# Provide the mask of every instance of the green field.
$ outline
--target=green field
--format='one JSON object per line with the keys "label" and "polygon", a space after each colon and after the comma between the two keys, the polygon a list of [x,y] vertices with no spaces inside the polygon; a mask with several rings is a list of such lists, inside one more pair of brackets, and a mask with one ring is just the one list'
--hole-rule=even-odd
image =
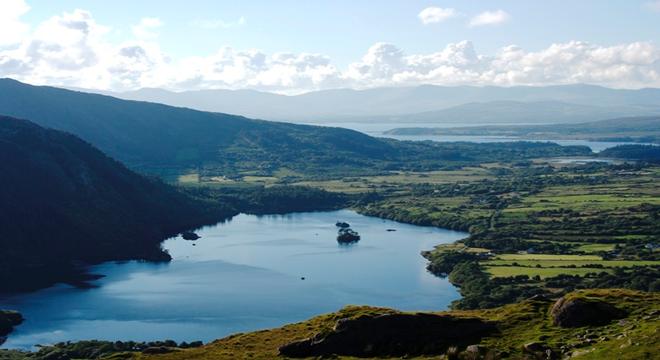
{"label": "green field", "polygon": [[587,252],[587,253],[594,252],[606,252],[611,251],[615,249],[615,244],[602,244],[596,243],[594,244],[584,244],[579,246],[575,248],[576,251]]}
{"label": "green field", "polygon": [[485,271],[493,277],[509,277],[522,275],[526,275],[530,277],[539,276],[543,279],[560,275],[576,275],[583,276],[589,273],[608,271],[610,270],[605,269],[581,268],[536,268],[513,266],[485,266]]}
{"label": "green field", "polygon": [[582,276],[588,273],[598,273],[612,268],[619,267],[648,266],[660,266],[660,261],[628,260],[604,260],[599,256],[594,255],[534,254],[500,254],[489,260],[479,262],[492,277],[506,277],[522,275],[526,275],[530,277],[539,276],[543,278],[551,277],[561,275],[578,275]]}
{"label": "green field", "polygon": [[500,254],[495,257],[495,259],[500,260],[518,261],[523,260],[533,260],[556,261],[561,261],[559,260],[568,261],[602,261],[602,257],[594,255],[577,255],[563,254],[559,255],[551,254]]}

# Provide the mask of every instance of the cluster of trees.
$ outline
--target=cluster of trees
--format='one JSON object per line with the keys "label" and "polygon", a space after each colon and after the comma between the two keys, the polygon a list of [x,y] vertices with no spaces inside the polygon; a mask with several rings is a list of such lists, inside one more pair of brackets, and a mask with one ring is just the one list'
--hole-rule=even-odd
{"label": "cluster of trees", "polygon": [[454,284],[459,286],[462,298],[452,303],[452,308],[457,309],[471,309],[490,308],[520,301],[531,297],[535,295],[544,295],[548,292],[539,286],[524,286],[531,281],[527,276],[518,276],[514,278],[499,278],[491,279],[488,274],[483,271],[477,262],[471,261],[457,264],[451,272],[448,279]]}
{"label": "cluster of trees", "polygon": [[660,266],[650,267],[614,268],[611,272],[595,270],[585,276],[569,275],[561,275],[544,279],[537,276],[531,278],[525,274],[513,277],[491,278],[478,263],[479,256],[471,253],[452,251],[436,251],[423,254],[429,261],[428,270],[439,276],[448,277],[452,284],[458,286],[462,297],[451,304],[453,309],[469,309],[490,308],[510,303],[517,302],[535,295],[550,295],[549,288],[554,289],[552,294],[557,295],[557,289],[561,289],[560,294],[568,293],[576,289],[597,288],[623,288],[644,291],[660,291]]}
{"label": "cluster of trees", "polygon": [[268,214],[313,211],[333,210],[342,208],[359,198],[341,193],[331,192],[315,188],[300,186],[275,186],[267,187],[260,185],[245,185],[243,186],[205,187],[191,187],[181,188],[184,192],[192,197],[229,205],[238,212],[254,214]]}
{"label": "cluster of trees", "polygon": [[599,156],[603,157],[624,159],[639,160],[652,163],[660,163],[660,146],[656,145],[620,145],[618,146],[606,149],[599,153]]}
{"label": "cluster of trees", "polygon": [[660,291],[660,267],[644,266],[646,267],[634,267],[630,269],[620,268],[614,268],[612,272],[600,272],[589,274],[583,277],[579,276],[563,275],[546,279],[546,286],[553,288],[561,288],[568,292],[576,289],[595,288],[622,288],[645,291],[651,291],[655,292]]}

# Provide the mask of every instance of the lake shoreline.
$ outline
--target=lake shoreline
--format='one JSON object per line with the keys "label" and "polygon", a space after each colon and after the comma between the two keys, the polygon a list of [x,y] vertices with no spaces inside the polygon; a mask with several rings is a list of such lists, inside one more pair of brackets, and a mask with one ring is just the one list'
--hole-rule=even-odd
{"label": "lake shoreline", "polygon": [[[267,222],[278,221],[282,223],[283,229],[287,229],[301,221],[305,221],[304,219],[309,216],[315,217],[320,215],[325,216],[326,220],[319,223],[325,227],[327,226],[327,231],[335,232],[335,235],[326,237],[328,242],[326,246],[334,247],[341,251],[336,255],[338,259],[345,259],[349,261],[350,256],[365,256],[360,254],[368,254],[372,251],[370,243],[374,241],[379,242],[378,237],[392,237],[401,239],[399,243],[407,248],[410,247],[407,252],[411,255],[406,257],[406,264],[418,264],[413,266],[409,265],[404,268],[409,269],[403,272],[409,272],[424,274],[424,279],[433,278],[440,282],[446,283],[447,285],[438,287],[433,285],[423,285],[426,287],[430,286],[434,290],[420,298],[422,300],[415,300],[406,306],[401,303],[403,309],[416,310],[441,310],[447,308],[448,302],[443,305],[443,299],[439,302],[433,301],[434,296],[433,293],[441,294],[445,291],[446,286],[451,286],[453,290],[451,291],[452,301],[454,296],[459,296],[457,290],[446,281],[436,277],[425,270],[426,261],[421,255],[421,251],[432,249],[436,244],[452,242],[468,235],[464,233],[455,233],[448,230],[439,229],[435,227],[419,227],[398,222],[396,223],[385,222],[382,218],[378,218],[369,216],[362,218],[365,220],[359,220],[363,215],[355,213],[351,210],[342,210],[338,212],[334,211],[333,212],[323,211],[307,213],[290,213],[282,215],[277,215],[255,216],[242,214],[232,218],[221,224],[221,226],[234,226],[233,223],[244,221],[248,218],[254,218],[256,222],[260,220]],[[206,247],[210,244],[214,245],[231,246],[228,248],[223,248],[223,253],[231,248],[233,241],[219,241],[208,233],[217,226],[205,226],[195,230],[202,238],[194,242],[186,241],[176,238],[170,238],[163,244],[166,248],[174,244],[180,247],[185,247],[189,249],[197,249]],[[363,237],[366,236],[366,240],[361,240],[357,247],[341,250],[336,243],[336,230],[335,221],[340,219],[337,217],[347,217],[349,223],[357,229]],[[90,291],[95,292],[102,291],[109,284],[115,283],[118,279],[122,281],[123,276],[119,278],[114,274],[114,270],[106,273],[104,270],[112,269],[116,266],[115,262],[104,263],[99,266],[93,266],[87,269],[89,274],[102,274],[107,276],[98,280],[101,283],[92,282],[92,285],[97,285],[97,288],[92,288],[82,291],[85,292]],[[277,326],[307,318],[307,317],[316,315],[323,312],[327,312],[336,310],[347,304],[356,303],[355,301],[350,301],[346,302],[340,301],[334,305],[328,304],[318,311],[309,310],[298,312],[289,320],[282,322],[269,322],[267,326],[261,327],[241,328],[240,331],[249,331],[261,328],[268,328],[273,326]],[[171,268],[181,267],[186,268],[188,264],[192,265],[187,258],[187,256],[177,255],[177,248],[172,253],[174,258],[173,262],[157,266],[158,272],[166,271]],[[291,284],[297,284],[295,288],[308,283],[317,286],[319,275],[312,272],[307,271],[300,274],[308,279],[303,281],[298,278],[298,281]],[[407,241],[403,241],[404,238],[419,238],[419,236],[413,236],[407,235],[412,229],[416,229],[421,234],[425,233],[426,243],[415,245],[411,242],[410,246],[406,245]],[[387,265],[393,257],[382,257],[379,255],[373,260],[380,264],[371,272],[380,272],[375,269]],[[152,267],[146,262],[128,262],[129,268],[142,269],[149,269]],[[396,296],[384,303],[378,305],[387,305],[393,307],[397,307],[399,300],[395,300]],[[268,233],[269,229],[272,234],[279,234],[283,236],[281,231],[267,227],[263,227],[261,231]],[[33,322],[34,318],[29,311],[25,314],[28,322],[28,326],[34,326]],[[49,288],[46,293],[58,293],[59,289],[63,289],[61,285],[54,288]],[[215,338],[237,332],[235,331],[218,333],[211,338]],[[413,287],[418,285],[409,285],[404,287],[400,292],[402,294],[406,293],[408,288],[413,289]],[[378,303],[378,301],[373,302],[366,300],[357,300],[357,303],[372,304]],[[443,241],[443,237],[445,233],[451,235],[454,238],[448,241]],[[365,228],[364,221],[371,223],[371,230]],[[403,279],[408,275],[401,277],[400,270],[395,274],[389,273]],[[21,338],[25,336],[24,332],[20,331],[22,328],[19,327],[19,331],[15,334],[20,334]],[[9,336],[9,344],[10,348],[16,348],[11,343],[13,337]],[[429,305],[435,302],[435,306],[426,306],[420,305],[424,301]],[[178,338],[174,340],[182,341],[193,340],[193,339]],[[392,228],[398,228],[398,231],[392,232],[386,231]],[[366,294],[358,294],[357,298],[364,298]],[[276,246],[285,248],[289,245],[282,244]],[[76,341],[75,336],[66,340]],[[387,272],[378,276],[381,278],[387,274]],[[374,231],[383,235],[375,236]],[[246,268],[240,272],[247,271],[253,271]],[[384,244],[392,240],[380,240],[386,242]],[[46,321],[46,318],[38,321],[39,322]],[[355,219],[349,218],[352,216],[357,218]],[[431,284],[436,283],[434,279]],[[381,297],[379,294],[375,299]],[[439,237],[432,234],[439,234]],[[210,338],[201,340],[210,340],[211,336]],[[157,339],[161,338],[152,338],[152,340]],[[134,339],[137,340],[146,340],[144,339]],[[311,228],[319,226],[318,224]],[[196,242],[196,246],[192,245]],[[342,256],[341,252],[345,252]],[[227,238],[232,240],[232,237]],[[276,283],[282,280],[277,280]],[[77,291],[72,289],[71,291]],[[313,252],[308,253],[313,254]],[[418,303],[418,305],[413,304]]]}

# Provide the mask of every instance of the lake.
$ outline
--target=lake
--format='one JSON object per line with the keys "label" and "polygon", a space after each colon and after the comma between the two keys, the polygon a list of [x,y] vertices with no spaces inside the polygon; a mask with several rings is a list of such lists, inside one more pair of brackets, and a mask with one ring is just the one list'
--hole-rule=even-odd
{"label": "lake", "polygon": [[491,143],[498,142],[527,141],[540,142],[552,142],[563,146],[578,145],[588,146],[593,152],[599,152],[611,147],[627,144],[640,144],[632,142],[608,142],[573,139],[569,140],[543,139],[528,139],[519,137],[497,136],[452,135],[396,135],[386,134],[385,132],[392,129],[404,127],[417,128],[444,128],[467,127],[490,126],[529,125],[544,125],[538,124],[517,123],[519,124],[505,123],[471,124],[442,123],[438,124],[420,123],[372,123],[348,122],[342,123],[336,123],[320,124],[324,126],[342,127],[362,132],[371,136],[390,138],[399,140],[416,141],[459,142]]}
{"label": "lake", "polygon": [[[107,275],[94,283],[99,287],[81,290],[64,284],[35,292],[0,299],[0,308],[20,310],[27,319],[9,338],[2,347],[27,349],[39,344],[88,339],[147,341],[169,339],[180,341],[208,341],[234,333],[279,326],[336,310],[348,304],[363,304],[392,307],[404,310],[442,310],[459,297],[456,289],[445,279],[436,278],[425,270],[426,261],[419,253],[441,243],[448,243],[466,237],[466,233],[399,223],[360,215],[351,211],[301,213],[273,216],[239,215],[227,222],[199,229],[200,240],[192,242],[176,237],[162,243],[175,259],[166,265],[141,262],[106,263],[93,267],[90,272]],[[348,222],[363,237],[358,243],[348,246],[337,244],[337,220]]]}

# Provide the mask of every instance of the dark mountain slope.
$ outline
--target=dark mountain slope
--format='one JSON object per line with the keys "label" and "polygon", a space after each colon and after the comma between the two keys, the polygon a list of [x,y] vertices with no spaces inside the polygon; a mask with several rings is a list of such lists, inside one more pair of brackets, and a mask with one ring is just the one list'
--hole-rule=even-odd
{"label": "dark mountain slope", "polygon": [[317,159],[320,153],[325,157],[351,157],[384,158],[396,151],[393,146],[383,141],[349,130],[334,128],[324,128],[259,121],[231,115],[203,112],[151,103],[121,100],[111,97],[77,92],[55,88],[30,86],[10,79],[2,79],[0,83],[0,114],[29,119],[42,126],[70,132],[88,141],[111,156],[133,167],[195,167],[218,161],[227,164],[225,153],[229,150],[238,150],[236,156],[242,158],[249,158],[256,163],[277,161],[283,162],[306,155],[309,161],[324,161],[329,159]]}
{"label": "dark mountain slope", "polygon": [[452,144],[399,142],[394,140],[374,138],[355,131],[339,128],[308,126],[255,120],[223,114],[204,112],[150,103],[122,100],[111,97],[47,87],[36,87],[9,80],[0,80],[0,113],[29,119],[40,125],[70,132],[88,141],[112,157],[121,161],[133,168],[161,174],[166,171],[180,172],[189,169],[195,169],[203,175],[241,176],[246,174],[269,175],[283,168],[307,175],[339,176],[351,173],[370,173],[388,170],[415,169],[432,169],[488,161],[502,161],[539,156],[580,155],[590,154],[589,148],[563,147],[551,144]]}
{"label": "dark mountain slope", "polygon": [[0,276],[1,292],[44,285],[60,278],[63,272],[70,271],[73,261],[96,262],[113,259],[169,259],[168,255],[162,252],[159,245],[162,240],[183,230],[214,222],[233,213],[219,205],[197,201],[158,181],[148,179],[134,173],[75,136],[54,130],[44,129],[27,121],[0,116]]}

